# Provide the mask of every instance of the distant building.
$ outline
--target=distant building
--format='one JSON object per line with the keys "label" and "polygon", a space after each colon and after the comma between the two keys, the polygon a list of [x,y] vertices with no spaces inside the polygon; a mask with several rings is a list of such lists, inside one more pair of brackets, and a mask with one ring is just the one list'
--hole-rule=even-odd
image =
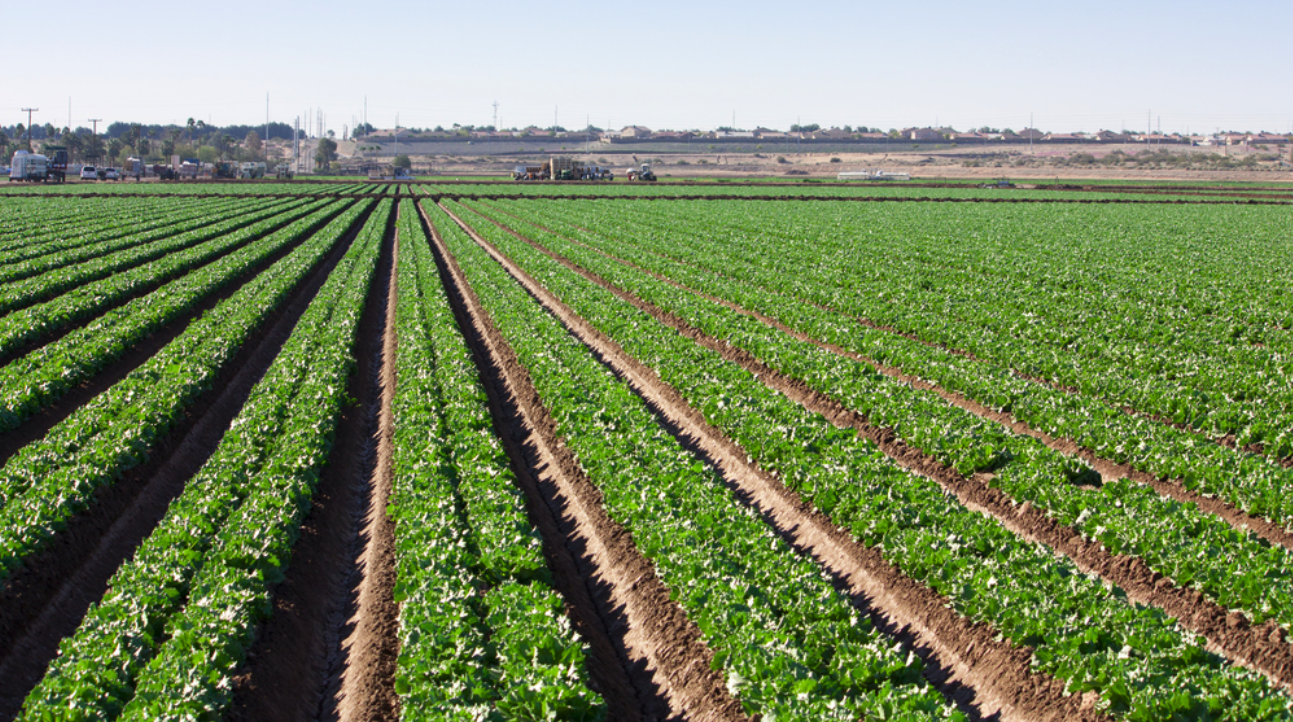
{"label": "distant building", "polygon": [[940,141],[945,139],[943,135],[939,130],[931,128],[910,128],[903,131],[904,137],[911,140],[921,142],[933,142]]}

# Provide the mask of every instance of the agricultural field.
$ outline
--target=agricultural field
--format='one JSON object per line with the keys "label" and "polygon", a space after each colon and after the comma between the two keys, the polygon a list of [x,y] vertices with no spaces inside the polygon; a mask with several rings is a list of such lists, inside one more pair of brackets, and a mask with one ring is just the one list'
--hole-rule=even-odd
{"label": "agricultural field", "polygon": [[1293,224],[1292,194],[1276,187],[1062,187],[1023,189],[752,184],[581,185],[472,183],[265,182],[3,188],[0,202],[0,720],[1256,720],[1293,720]]}

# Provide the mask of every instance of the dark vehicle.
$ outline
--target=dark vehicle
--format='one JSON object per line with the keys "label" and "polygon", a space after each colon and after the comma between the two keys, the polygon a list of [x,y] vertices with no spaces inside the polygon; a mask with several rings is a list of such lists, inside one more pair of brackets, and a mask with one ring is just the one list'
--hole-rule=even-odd
{"label": "dark vehicle", "polygon": [[214,167],[214,177],[220,179],[234,179],[238,178],[239,172],[239,166],[237,162],[231,161],[218,161]]}
{"label": "dark vehicle", "polygon": [[45,145],[43,151],[47,158],[47,180],[61,183],[65,182],[66,173],[68,169],[69,155],[66,147]]}

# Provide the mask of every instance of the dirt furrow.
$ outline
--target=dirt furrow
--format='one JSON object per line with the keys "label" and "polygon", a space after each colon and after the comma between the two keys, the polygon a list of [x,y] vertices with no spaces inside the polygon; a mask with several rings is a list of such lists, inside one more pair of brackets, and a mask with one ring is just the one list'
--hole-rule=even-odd
{"label": "dirt furrow", "polygon": [[1150,568],[1138,557],[1111,554],[1099,543],[1085,538],[1071,526],[1062,525],[1030,504],[1018,504],[1001,490],[988,486],[989,478],[970,478],[899,440],[893,429],[872,425],[866,417],[847,408],[843,404],[768,366],[743,349],[703,333],[677,317],[629,293],[540,244],[513,232],[516,236],[586,278],[598,284],[687,337],[751,372],[763,383],[842,428],[852,428],[868,438],[903,467],[936,481],[972,510],[992,516],[1021,537],[1044,544],[1073,560],[1082,571],[1093,573],[1122,588],[1133,601],[1161,608],[1186,628],[1205,637],[1211,650],[1264,674],[1279,686],[1293,689],[1293,647],[1286,640],[1284,630],[1272,621],[1254,627],[1242,612],[1232,612],[1210,600],[1196,590],[1184,588]]}
{"label": "dirt furrow", "polygon": [[32,687],[41,679],[62,638],[76,631],[89,605],[101,598],[111,576],[157,525],[170,503],[212,454],[231,423],[331,271],[354,240],[361,219],[279,310],[269,315],[210,388],[191,408],[188,416],[156,444],[148,462],[130,470],[113,485],[97,490],[89,510],[73,518],[46,549],[21,568],[0,590],[0,720],[11,719]]}
{"label": "dirt furrow", "polygon": [[[387,385],[388,359],[393,370],[394,334],[393,324],[395,252],[392,216],[357,332],[355,350],[356,368],[349,381],[348,393],[356,401],[344,410],[337,426],[333,447],[320,478],[282,582],[273,589],[273,615],[263,623],[235,681],[233,703],[225,718],[232,721],[337,719],[340,701],[357,712],[346,719],[391,720],[399,716],[394,693],[395,615],[391,591],[394,571],[389,524],[383,525],[389,466],[382,467],[382,433],[388,431]],[[343,652],[343,638],[349,647],[359,644],[368,654],[357,661]],[[355,672],[348,687],[342,684],[343,669]]]}
{"label": "dirt furrow", "polygon": [[862,608],[870,613],[880,628],[896,636],[924,658],[931,669],[930,678],[953,699],[979,716],[1026,720],[1100,718],[1076,696],[1064,695],[1062,682],[1030,670],[1031,649],[1012,646],[987,625],[974,623],[954,612],[948,599],[907,577],[883,559],[877,551],[861,545],[751,461],[743,449],[710,424],[651,369],[637,361],[561,302],[486,240],[469,230],[475,241],[494,257],[578,338],[646,400],[685,444],[720,471],[726,481],[794,546],[824,566]]}
{"label": "dirt furrow", "polygon": [[[528,374],[486,312],[437,233],[433,233],[433,247],[460,323],[477,357],[504,444],[512,458],[522,488],[530,499],[529,510],[544,536],[557,587],[571,607],[578,629],[590,643],[598,663],[589,668],[610,706],[610,718],[630,720],[746,720],[739,703],[729,695],[723,679],[710,665],[713,655],[698,630],[674,601],[647,559],[639,553],[630,534],[605,513],[600,494],[556,432],[556,424],[536,392]],[[611,674],[611,659],[618,659],[619,670]]]}

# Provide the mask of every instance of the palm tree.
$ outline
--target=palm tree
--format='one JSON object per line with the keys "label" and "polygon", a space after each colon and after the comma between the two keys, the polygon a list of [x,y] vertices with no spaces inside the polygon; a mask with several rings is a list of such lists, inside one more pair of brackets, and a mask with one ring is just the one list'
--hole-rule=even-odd
{"label": "palm tree", "polygon": [[186,122],[186,139],[191,139],[196,126],[195,118],[189,117]]}

